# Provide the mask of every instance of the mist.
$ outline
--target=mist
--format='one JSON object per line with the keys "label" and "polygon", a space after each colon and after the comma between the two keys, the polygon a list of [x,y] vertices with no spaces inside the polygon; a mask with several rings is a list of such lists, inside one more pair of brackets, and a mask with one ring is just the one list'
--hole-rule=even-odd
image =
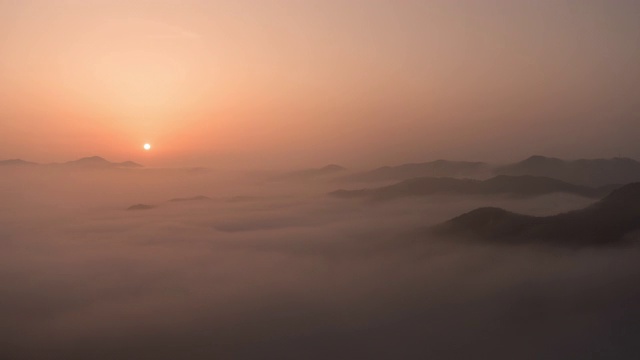
{"label": "mist", "polygon": [[317,0],[0,0],[0,360],[289,359],[313,360],[462,359],[530,360],[602,359],[640,359],[640,160],[640,41],[640,0],[447,1]]}
{"label": "mist", "polygon": [[[338,187],[339,179],[306,181],[261,179],[247,173],[192,172],[181,170],[93,170],[23,169],[2,170],[0,215],[0,285],[3,290],[0,313],[3,319],[1,357],[9,359],[148,359],[364,358],[373,359],[412,358],[462,359],[480,355],[496,359],[587,358],[596,353],[611,359],[632,359],[639,349],[637,343],[640,292],[637,288],[639,248],[633,246],[575,249],[536,244],[501,246],[470,239],[446,239],[415,232],[480,206],[495,206],[533,215],[555,214],[585,207],[595,200],[568,194],[552,194],[535,197],[438,195],[372,203],[364,200],[346,201],[327,196],[327,191]],[[146,210],[126,210],[138,202],[154,206]],[[203,195],[201,199],[178,201],[168,200]]]}

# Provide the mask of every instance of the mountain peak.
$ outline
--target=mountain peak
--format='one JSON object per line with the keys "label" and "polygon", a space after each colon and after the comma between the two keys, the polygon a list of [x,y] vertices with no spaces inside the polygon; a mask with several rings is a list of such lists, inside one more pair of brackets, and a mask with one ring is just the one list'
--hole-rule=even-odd
{"label": "mountain peak", "polygon": [[593,159],[588,159],[566,160],[535,155],[519,162],[494,169],[494,174],[517,175],[530,175],[551,177],[571,183],[592,186],[601,186],[615,184],[625,184],[640,181],[640,163],[632,159],[627,158]]}
{"label": "mountain peak", "polygon": [[90,163],[94,164],[107,163],[111,163],[104,158],[99,156],[91,156],[89,157],[84,157],[67,163],[84,163],[88,164]]}
{"label": "mountain peak", "polygon": [[614,244],[625,240],[625,235],[631,232],[640,230],[640,183],[633,183],[619,188],[600,201],[588,207],[582,209],[550,216],[536,217],[514,213],[498,208],[480,208],[461,215],[434,227],[432,230],[441,235],[457,235],[472,238],[478,238],[493,242],[504,240],[511,243],[517,243],[525,241],[537,241],[576,246]]}
{"label": "mountain peak", "polygon": [[640,219],[640,181],[635,183],[627,184],[613,191],[607,196],[592,206],[595,208],[602,209],[613,208],[638,209],[638,216]]}
{"label": "mountain peak", "polygon": [[369,182],[399,180],[405,180],[420,177],[474,177],[487,171],[488,167],[486,163],[465,161],[452,161],[440,159],[434,161],[419,163],[409,163],[393,166],[385,166],[352,175],[350,179],[355,181],[364,182]]}
{"label": "mountain peak", "polygon": [[132,161],[126,161],[117,164],[115,164],[121,167],[136,168],[142,167],[144,166],[140,164]]}
{"label": "mountain peak", "polygon": [[125,167],[129,168],[138,167],[142,167],[142,165],[131,161],[127,161],[119,163],[115,163],[108,160],[100,156],[91,156],[87,157],[81,158],[77,160],[71,161],[64,163],[67,165],[77,166],[96,167]]}

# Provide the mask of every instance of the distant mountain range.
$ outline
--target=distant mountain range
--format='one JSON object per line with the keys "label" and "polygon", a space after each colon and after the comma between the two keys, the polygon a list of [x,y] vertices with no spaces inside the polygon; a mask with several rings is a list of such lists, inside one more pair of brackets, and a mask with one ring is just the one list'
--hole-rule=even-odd
{"label": "distant mountain range", "polygon": [[385,166],[369,171],[354,174],[347,177],[345,180],[363,182],[397,181],[420,177],[475,177],[489,172],[490,168],[487,163],[479,162],[436,160],[436,161],[420,163],[412,163],[395,166]]}
{"label": "distant mountain range", "polygon": [[491,195],[504,194],[518,196],[535,196],[553,193],[568,193],[587,197],[598,198],[607,194],[618,186],[607,186],[595,188],[572,184],[559,180],[546,177],[532,176],[511,176],[501,175],[487,180],[459,179],[444,177],[440,178],[424,177],[407,180],[392,185],[370,189],[352,190],[341,190],[330,192],[330,196],[341,198],[365,198],[373,200],[388,200],[407,197],[417,197],[438,194],[484,195]]}
{"label": "distant mountain range", "polygon": [[[486,179],[495,175],[544,177],[560,180],[568,183],[590,187],[599,187],[607,185],[621,185],[640,181],[640,162],[626,158],[566,160],[536,155],[522,161],[507,165],[494,167],[482,162],[437,160],[429,162],[404,164],[395,166],[386,166],[367,171],[349,174],[346,168],[333,164],[318,168],[310,168],[277,175],[272,173],[263,177],[267,181],[307,181],[332,179],[351,182],[376,183],[388,183],[421,178],[461,178]],[[93,156],[63,163],[40,164],[19,159],[13,159],[0,161],[0,167],[25,167],[36,166],[82,168],[139,168],[143,166],[132,161],[112,162],[98,156]]]}
{"label": "distant mountain range", "polygon": [[627,158],[597,159],[583,159],[571,161],[535,155],[515,164],[499,167],[494,170],[495,174],[510,175],[529,175],[550,177],[576,184],[591,186],[598,186],[610,184],[625,184],[640,181],[640,162]]}
{"label": "distant mountain range", "polygon": [[615,184],[625,184],[640,181],[640,162],[627,158],[566,160],[538,155],[534,155],[522,161],[508,165],[495,167],[483,162],[454,161],[442,160],[420,163],[412,163],[393,166],[386,166],[346,176],[343,180],[358,182],[384,182],[406,180],[421,177],[479,178],[487,178],[493,175],[509,175],[513,176],[528,175],[552,178],[575,184],[590,186],[599,186]]}
{"label": "distant mountain range", "polygon": [[430,229],[432,233],[445,236],[457,236],[465,238],[478,239],[489,242],[508,243],[541,242],[574,246],[614,244],[624,240],[626,234],[640,229],[640,183],[633,183],[619,188],[603,199],[590,206],[583,209],[553,216],[539,217],[517,214],[498,208],[480,208],[459,216]]}
{"label": "distant mountain range", "polygon": [[144,166],[131,161],[119,162],[111,162],[99,156],[93,156],[91,157],[87,157],[76,160],[63,163],[56,163],[40,164],[19,159],[15,159],[0,161],[0,166],[36,166],[59,167],[86,168],[140,168]]}

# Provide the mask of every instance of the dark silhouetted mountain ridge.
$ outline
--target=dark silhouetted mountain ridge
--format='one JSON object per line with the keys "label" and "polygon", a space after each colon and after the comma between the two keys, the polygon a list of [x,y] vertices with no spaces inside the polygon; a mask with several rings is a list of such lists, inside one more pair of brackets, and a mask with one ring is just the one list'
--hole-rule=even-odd
{"label": "dark silhouetted mountain ridge", "polygon": [[397,166],[385,166],[369,171],[359,173],[349,176],[346,180],[365,182],[388,181],[396,181],[409,179],[419,177],[473,177],[488,171],[489,167],[486,163],[480,162],[438,160],[430,162],[405,164]]}
{"label": "dark silhouetted mountain ridge", "polygon": [[64,166],[82,167],[91,168],[106,168],[114,167],[137,168],[143,166],[139,164],[131,161],[129,161],[118,163],[111,162],[99,156],[94,156],[90,157],[87,157],[72,161],[67,162],[59,165]]}
{"label": "dark silhouetted mountain ridge", "polygon": [[433,232],[442,235],[480,239],[490,242],[517,243],[528,242],[541,242],[575,246],[590,245],[604,245],[618,243],[624,240],[626,234],[640,229],[640,183],[634,183],[619,188],[603,199],[583,209],[556,215],[543,217],[528,216],[514,213],[498,208],[480,208],[461,215],[433,228]]}
{"label": "dark silhouetted mountain ridge", "polygon": [[505,194],[519,196],[536,196],[560,192],[595,198],[604,196],[611,191],[613,187],[592,188],[584,186],[571,184],[563,181],[545,177],[531,176],[511,176],[502,175],[486,180],[423,177],[407,180],[391,185],[372,189],[350,190],[338,190],[330,193],[331,196],[343,198],[367,198],[375,200],[388,200],[396,198],[425,196],[437,194],[489,195]]}
{"label": "dark silhouetted mountain ridge", "polygon": [[572,183],[590,186],[599,186],[611,184],[625,184],[640,181],[640,162],[627,158],[597,159],[583,159],[571,161],[535,155],[517,163],[505,166],[499,167],[494,170],[496,174],[510,175],[514,176],[523,175],[529,175],[551,177]]}
{"label": "dark silhouetted mountain ridge", "polygon": [[18,159],[13,159],[0,161],[0,166],[28,166],[26,165],[35,166],[57,167],[78,168],[139,168],[143,167],[142,165],[131,161],[120,162],[118,163],[109,161],[102,157],[98,156],[92,156],[90,157],[86,157],[63,163],[57,163],[41,164]]}

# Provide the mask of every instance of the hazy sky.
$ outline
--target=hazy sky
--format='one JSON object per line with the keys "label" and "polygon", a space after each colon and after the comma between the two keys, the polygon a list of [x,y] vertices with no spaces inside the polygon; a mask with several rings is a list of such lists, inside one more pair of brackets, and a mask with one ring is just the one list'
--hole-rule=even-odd
{"label": "hazy sky", "polygon": [[[115,160],[136,160],[148,165],[314,166],[332,162],[355,166],[437,159],[512,160],[535,153],[566,157],[640,156],[640,2],[628,0],[444,1],[313,0],[303,1],[129,0],[0,0],[0,158],[59,161],[96,154]],[[146,141],[155,146],[151,152],[141,150]]]}

